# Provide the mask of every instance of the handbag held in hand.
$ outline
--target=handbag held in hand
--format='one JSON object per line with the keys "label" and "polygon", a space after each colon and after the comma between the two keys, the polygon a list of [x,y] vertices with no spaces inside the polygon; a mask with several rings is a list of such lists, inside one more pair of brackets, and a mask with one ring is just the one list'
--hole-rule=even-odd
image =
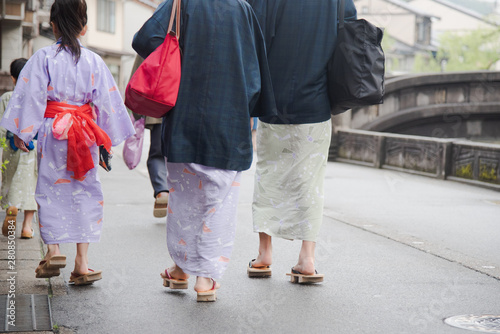
{"label": "handbag held in hand", "polygon": [[[180,29],[180,20],[181,0],[173,0],[171,15],[168,28],[168,32],[163,43],[154,50],[142,63],[131,78],[126,88],[125,97],[125,105],[134,112],[138,114],[158,118],[162,117],[175,106],[178,94],[181,76],[181,53],[179,45]],[[174,17],[176,21],[176,28],[175,33],[172,29]]]}
{"label": "handbag held in hand", "polygon": [[383,103],[384,88],[385,57],[381,45],[384,31],[363,19],[344,22],[345,0],[339,0],[340,2],[337,42],[334,53],[328,64],[327,74],[328,78],[328,94],[330,101],[332,114],[339,114],[354,107],[379,104]]}
{"label": "handbag held in hand", "polygon": [[139,164],[141,158],[143,147],[144,136],[145,126],[145,117],[142,117],[135,121],[132,115],[131,117],[134,125],[135,134],[125,140],[123,150],[123,158],[128,168],[132,170]]}

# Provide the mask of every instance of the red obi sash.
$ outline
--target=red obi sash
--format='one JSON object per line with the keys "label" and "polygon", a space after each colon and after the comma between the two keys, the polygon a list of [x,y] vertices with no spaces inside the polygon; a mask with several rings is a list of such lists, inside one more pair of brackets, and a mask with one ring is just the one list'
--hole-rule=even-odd
{"label": "red obi sash", "polygon": [[111,141],[108,135],[95,123],[91,106],[86,104],[79,107],[74,105],[52,101],[48,101],[44,117],[47,118],[55,118],[52,127],[52,131],[55,138],[59,140],[68,140],[67,163],[67,170],[74,172],[74,179],[80,179],[90,170],[95,167],[89,147],[95,144],[99,146],[103,145],[109,153],[111,149]]}

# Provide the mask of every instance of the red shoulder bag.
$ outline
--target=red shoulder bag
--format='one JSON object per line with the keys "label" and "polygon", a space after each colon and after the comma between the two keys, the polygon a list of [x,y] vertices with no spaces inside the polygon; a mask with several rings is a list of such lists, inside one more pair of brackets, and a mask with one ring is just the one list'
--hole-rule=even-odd
{"label": "red shoulder bag", "polygon": [[[178,94],[181,76],[181,53],[179,45],[181,0],[174,0],[173,2],[170,20],[166,36],[164,42],[143,61],[131,78],[126,88],[125,95],[125,105],[135,113],[158,118],[162,117],[175,106]],[[176,19],[176,32],[172,31],[174,16]]]}

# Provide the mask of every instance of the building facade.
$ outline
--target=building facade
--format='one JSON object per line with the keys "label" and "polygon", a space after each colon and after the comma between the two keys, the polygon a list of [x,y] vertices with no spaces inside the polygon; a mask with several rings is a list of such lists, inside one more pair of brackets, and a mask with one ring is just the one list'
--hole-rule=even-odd
{"label": "building facade", "polygon": [[411,72],[413,68],[415,57],[418,54],[429,56],[430,52],[437,50],[436,46],[432,44],[432,28],[433,20],[438,18],[431,13],[414,7],[403,1],[397,0],[355,0],[355,4],[358,12],[358,18],[363,18],[377,26],[384,29],[384,39],[391,41],[385,44],[386,64],[386,71],[388,75],[396,75]]}
{"label": "building facade", "polygon": [[[103,58],[123,93],[130,76],[130,72],[135,58],[135,53],[131,46],[133,35],[152,14],[160,1],[140,0],[87,0],[88,29],[86,35],[81,38],[82,44],[87,48],[97,53]],[[0,0],[1,6],[0,37],[0,93],[13,89],[9,74],[10,63],[17,58],[23,57],[28,58],[39,49],[56,42],[50,25],[50,10],[53,0]]]}

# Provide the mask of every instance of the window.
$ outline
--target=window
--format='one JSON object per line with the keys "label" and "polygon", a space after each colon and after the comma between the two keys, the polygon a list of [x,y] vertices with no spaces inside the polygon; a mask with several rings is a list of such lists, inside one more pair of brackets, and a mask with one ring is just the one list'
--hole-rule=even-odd
{"label": "window", "polygon": [[418,22],[417,25],[417,42],[422,43],[426,41],[426,27],[424,22]]}
{"label": "window", "polygon": [[97,0],[97,30],[106,32],[111,33],[115,33],[115,2],[111,0]]}

